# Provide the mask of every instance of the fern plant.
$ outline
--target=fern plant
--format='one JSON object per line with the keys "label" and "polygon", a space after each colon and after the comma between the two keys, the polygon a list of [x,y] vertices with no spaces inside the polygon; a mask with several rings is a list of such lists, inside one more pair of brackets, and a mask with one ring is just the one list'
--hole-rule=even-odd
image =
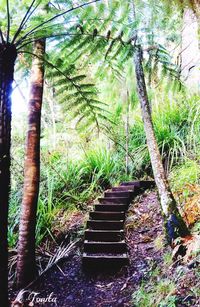
{"label": "fern plant", "polygon": [[57,101],[62,107],[63,111],[67,113],[70,109],[71,119],[77,118],[75,128],[81,130],[86,127],[93,126],[95,125],[99,130],[101,127],[101,121],[107,120],[106,103],[101,102],[98,98],[98,91],[94,83],[91,83],[88,77],[77,69],[75,65],[71,65],[62,59],[58,58],[60,59],[55,59],[54,67],[57,68],[52,70],[50,66],[47,71],[47,77],[52,85],[54,93],[54,96]]}

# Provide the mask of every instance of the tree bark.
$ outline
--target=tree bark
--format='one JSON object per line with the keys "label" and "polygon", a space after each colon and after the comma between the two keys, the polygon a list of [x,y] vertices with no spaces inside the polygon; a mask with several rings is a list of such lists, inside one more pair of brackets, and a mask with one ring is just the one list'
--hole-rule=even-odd
{"label": "tree bark", "polygon": [[39,191],[40,169],[40,143],[41,121],[41,114],[44,80],[44,62],[43,58],[45,53],[45,40],[37,40],[34,44],[34,54],[38,55],[33,60],[31,78],[31,86],[29,102],[28,128],[26,146],[24,172],[24,183],[22,203],[19,232],[18,250],[17,273],[17,279],[18,287],[23,287],[31,281],[33,280],[37,273],[36,269],[35,254],[35,238],[36,222],[37,206]]}
{"label": "tree bark", "polygon": [[168,242],[171,244],[176,237],[189,235],[188,229],[177,208],[176,203],[167,180],[163,165],[162,166],[161,158],[154,132],[149,103],[146,87],[145,79],[144,74],[142,63],[142,50],[140,45],[137,45],[135,50],[134,57],[135,70],[137,83],[137,89],[141,107],[143,120],[147,143],[148,148],[149,152],[154,176],[160,199],[161,205]]}
{"label": "tree bark", "polygon": [[0,304],[3,306],[8,306],[8,245],[7,238],[8,216],[8,208],[10,188],[10,160],[11,132],[11,100],[12,86],[14,70],[14,65],[16,58],[17,54],[15,46],[9,44],[5,44],[1,43],[0,46]]}

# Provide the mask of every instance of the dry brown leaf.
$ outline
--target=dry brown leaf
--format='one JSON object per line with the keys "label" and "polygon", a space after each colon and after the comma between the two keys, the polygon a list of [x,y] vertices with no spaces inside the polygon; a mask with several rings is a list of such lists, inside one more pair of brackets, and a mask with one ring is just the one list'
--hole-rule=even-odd
{"label": "dry brown leaf", "polygon": [[[200,235],[194,234],[196,235],[191,235],[184,238],[180,238],[178,243],[175,242],[175,245],[172,254],[173,259],[177,259],[179,257],[177,256],[182,256],[182,259],[183,263],[187,263],[190,261],[199,254],[200,254]],[[181,253],[184,252],[183,254]]]}
{"label": "dry brown leaf", "polygon": [[[182,208],[181,209],[183,217],[186,222],[188,226],[192,225],[197,221],[200,219],[200,186],[196,184],[186,184],[182,189],[177,191],[175,194],[178,199],[180,204]],[[185,195],[184,191],[187,191],[187,194]]]}
{"label": "dry brown leaf", "polygon": [[141,241],[139,242],[144,243],[152,242],[153,241],[152,237],[145,235],[147,236],[142,236],[141,239]]}
{"label": "dry brown leaf", "polygon": [[194,235],[192,239],[188,241],[185,242],[184,245],[187,249],[186,252],[186,254],[183,258],[183,262],[186,263],[192,259],[193,258],[197,256],[197,254],[200,254],[200,236],[198,235]]}

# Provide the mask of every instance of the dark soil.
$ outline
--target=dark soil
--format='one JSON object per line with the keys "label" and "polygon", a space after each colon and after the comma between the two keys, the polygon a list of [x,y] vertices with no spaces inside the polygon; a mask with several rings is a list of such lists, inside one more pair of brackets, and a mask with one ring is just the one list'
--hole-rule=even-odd
{"label": "dark soil", "polygon": [[[163,258],[163,249],[156,247],[155,240],[161,236],[162,238],[162,220],[156,192],[151,191],[139,197],[130,207],[127,215],[126,230],[127,234],[126,239],[128,245],[130,260],[130,265],[125,267],[115,274],[107,274],[89,275],[82,271],[81,263],[82,245],[67,259],[62,261],[55,265],[43,275],[40,278],[31,290],[38,293],[32,306],[47,306],[70,307],[107,307],[134,306],[134,302],[132,302],[132,294],[138,287],[143,279],[148,280],[150,271],[158,266],[162,266]],[[178,306],[188,306],[179,304]],[[189,305],[192,306],[200,306],[200,305]],[[46,298],[46,302],[42,301]],[[143,307],[151,307],[150,305]]]}

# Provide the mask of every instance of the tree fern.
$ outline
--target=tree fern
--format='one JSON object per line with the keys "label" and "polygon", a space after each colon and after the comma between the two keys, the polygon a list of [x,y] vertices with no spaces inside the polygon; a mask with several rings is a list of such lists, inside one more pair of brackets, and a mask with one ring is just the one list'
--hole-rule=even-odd
{"label": "tree fern", "polygon": [[[82,33],[79,37],[75,35],[75,32],[80,30],[76,27],[70,29],[74,35],[69,41],[67,45],[63,43],[63,48],[70,60],[75,61],[81,59],[83,67],[83,58],[86,66],[90,62],[96,63],[104,59],[104,65],[106,65],[106,61],[109,61],[110,65],[116,61],[121,64],[121,68],[123,71],[123,66],[127,60],[133,57],[134,49],[134,31],[137,27],[139,33],[141,33],[140,42],[142,44],[144,52],[144,61],[147,73],[152,74],[153,68],[160,67],[157,70],[159,80],[169,76],[172,80],[179,83],[179,67],[173,63],[173,61],[165,46],[159,43],[160,37],[156,37],[151,35],[155,28],[149,27],[144,27],[141,20],[131,22],[129,18],[130,13],[129,2],[123,5],[121,1],[116,1],[116,6],[114,6],[112,1],[108,3],[101,3],[101,9],[91,7],[85,10],[85,16],[88,12],[88,22],[84,16],[80,16],[79,22],[82,28]],[[146,6],[149,4],[140,4],[141,10],[147,10]],[[92,31],[95,27],[97,35],[92,38]],[[92,15],[94,21],[91,27],[90,16]],[[103,4],[106,8],[102,9]],[[162,7],[157,10],[161,11]],[[150,41],[149,37],[153,38]],[[151,67],[149,65],[151,60]],[[160,31],[162,33],[162,27]]]}

